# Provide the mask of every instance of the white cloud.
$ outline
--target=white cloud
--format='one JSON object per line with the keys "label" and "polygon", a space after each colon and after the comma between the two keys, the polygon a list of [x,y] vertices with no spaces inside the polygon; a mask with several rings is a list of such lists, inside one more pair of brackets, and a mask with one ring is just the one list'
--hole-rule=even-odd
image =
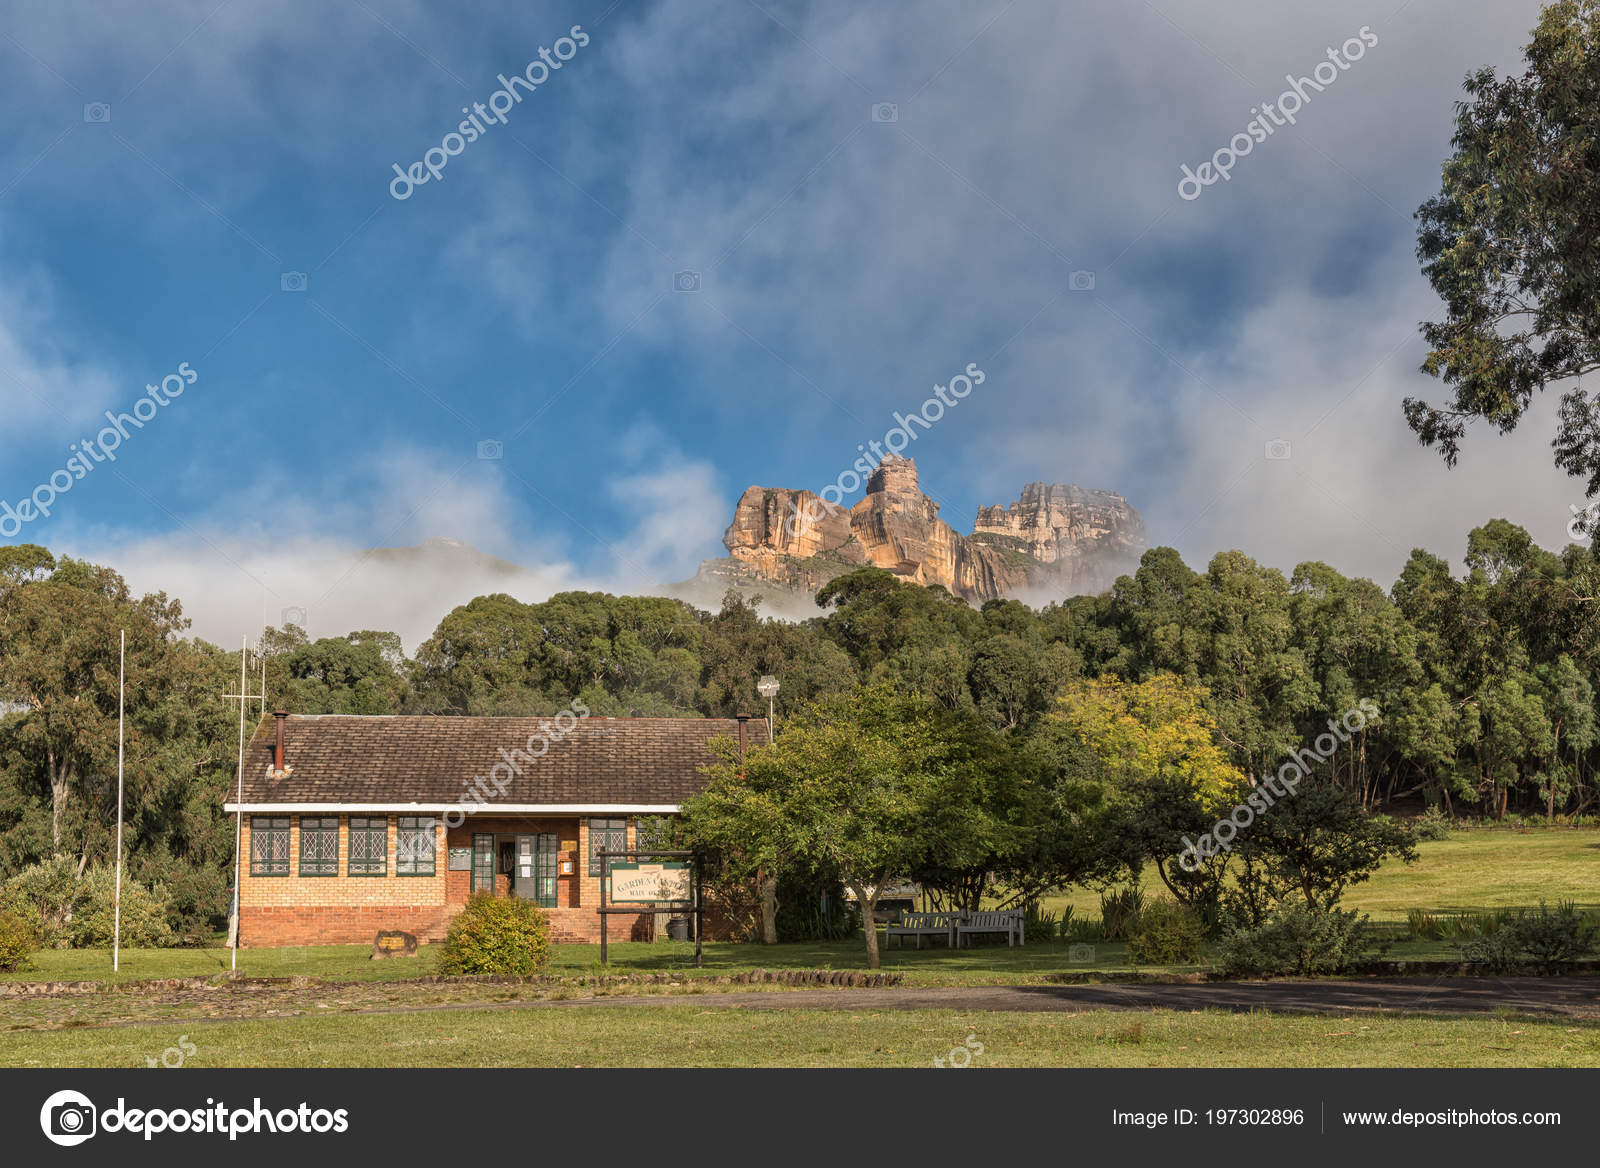
{"label": "white cloud", "polygon": [[[0,272],[0,411],[0,441],[35,431],[57,434],[65,461],[68,444],[81,436],[83,426],[116,401],[119,389],[130,400],[142,392],[143,381],[121,385],[115,376],[96,361],[81,356],[65,342],[71,330],[63,327],[53,311],[50,283],[39,272]],[[60,465],[38,468],[44,475]]]}
{"label": "white cloud", "polygon": [[393,630],[413,652],[451,609],[479,595],[503,591],[531,603],[568,589],[644,593],[693,574],[705,539],[720,532],[725,499],[708,464],[689,461],[654,438],[641,444],[635,435],[622,443],[645,467],[613,481],[611,496],[634,520],[629,528],[580,562],[549,529],[559,525],[522,496],[516,481],[490,462],[451,463],[416,448],[388,448],[353,464],[343,472],[348,494],[312,496],[266,473],[175,532],[130,537],[115,530],[68,528],[50,543],[54,550],[116,567],[137,593],[162,590],[182,601],[195,635],[225,646],[305,614],[304,625],[314,639],[362,629]]}

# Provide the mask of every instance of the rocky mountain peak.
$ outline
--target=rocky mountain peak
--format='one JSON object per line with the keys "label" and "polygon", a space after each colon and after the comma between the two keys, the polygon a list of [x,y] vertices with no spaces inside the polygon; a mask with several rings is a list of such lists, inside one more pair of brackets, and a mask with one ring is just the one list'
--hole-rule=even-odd
{"label": "rocky mountain peak", "polygon": [[1146,543],[1145,523],[1124,497],[1109,492],[1041,482],[1027,483],[1015,503],[981,507],[971,535],[960,534],[938,517],[939,505],[921,491],[915,460],[891,455],[870,472],[863,497],[847,510],[807,490],[751,486],[741,495],[724,539],[730,559],[704,563],[699,579],[707,588],[729,585],[754,590],[768,583],[794,593],[812,593],[834,577],[871,563],[912,583],[939,585],[973,603],[1023,593],[1033,600],[1057,599],[1071,594],[1103,591],[1121,574],[1133,570]]}

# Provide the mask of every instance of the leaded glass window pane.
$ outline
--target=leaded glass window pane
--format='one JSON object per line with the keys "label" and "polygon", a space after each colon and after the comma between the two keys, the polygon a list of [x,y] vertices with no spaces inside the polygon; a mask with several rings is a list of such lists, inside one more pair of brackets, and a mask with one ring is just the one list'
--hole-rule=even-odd
{"label": "leaded glass window pane", "polygon": [[255,876],[286,876],[290,874],[290,819],[286,817],[269,817],[251,816],[250,875]]}

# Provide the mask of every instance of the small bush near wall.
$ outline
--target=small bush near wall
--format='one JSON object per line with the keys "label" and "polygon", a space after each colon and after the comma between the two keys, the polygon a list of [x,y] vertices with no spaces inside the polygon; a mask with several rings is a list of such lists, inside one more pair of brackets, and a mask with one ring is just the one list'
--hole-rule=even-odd
{"label": "small bush near wall", "polygon": [[547,916],[529,901],[515,897],[497,897],[481,892],[473,896],[452,922],[441,948],[439,972],[452,975],[477,974],[531,975],[540,972],[548,960],[550,944],[550,928]]}

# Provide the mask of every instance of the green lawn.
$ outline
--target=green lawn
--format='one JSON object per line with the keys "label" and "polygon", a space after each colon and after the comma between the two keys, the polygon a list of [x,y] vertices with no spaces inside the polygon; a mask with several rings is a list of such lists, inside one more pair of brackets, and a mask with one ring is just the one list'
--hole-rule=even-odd
{"label": "green lawn", "polygon": [[[1600,828],[1555,828],[1537,829],[1476,830],[1454,834],[1447,840],[1419,844],[1419,859],[1410,865],[1388,862],[1368,881],[1349,888],[1341,906],[1369,912],[1374,921],[1404,921],[1407,909],[1476,909],[1534,905],[1542,898],[1552,903],[1564,897],[1588,904],[1600,903]],[[1082,888],[1046,899],[1045,908],[1057,912],[1070,903],[1079,919],[1099,919],[1099,894]],[[1142,880],[1149,895],[1165,895],[1164,887],[1152,867]]]}
{"label": "green lawn", "polygon": [[[1369,881],[1352,887],[1344,904],[1371,913],[1375,921],[1403,921],[1407,909],[1493,908],[1567,897],[1588,903],[1600,902],[1600,829],[1542,829],[1522,831],[1477,830],[1420,846],[1421,857],[1415,865],[1387,864]],[[1020,949],[991,944],[953,953],[931,943],[925,949],[884,949],[884,968],[903,973],[910,984],[944,984],[1029,981],[1065,971],[1115,971],[1129,968],[1124,944],[1098,942],[1088,955],[1065,944],[1033,941]],[[437,953],[425,945],[419,958],[371,961],[367,946],[322,946],[239,952],[239,971],[248,976],[283,977],[302,975],[345,981],[389,980],[433,973]],[[753,969],[861,969],[865,966],[864,942],[857,938],[846,941],[763,946],[707,943],[704,972],[713,976]],[[229,952],[223,949],[125,950],[117,980],[220,974],[229,969]],[[54,951],[39,953],[34,972],[0,974],[0,981],[113,980],[108,950]],[[692,943],[613,943],[610,972],[693,972]],[[600,972],[597,945],[555,945],[550,972],[571,977]],[[1390,958],[1456,958],[1460,952],[1447,942],[1405,940],[1390,947]],[[1079,889],[1051,899],[1045,906],[1053,911],[1072,903],[1081,919],[1098,920],[1099,894]],[[1153,873],[1145,881],[1153,895],[1161,891]]]}
{"label": "green lawn", "polygon": [[956,1047],[974,1051],[971,1067],[1168,1067],[1593,1066],[1600,1062],[1600,1027],[1508,1018],[1322,1017],[1206,1012],[967,1013],[945,1010],[891,1011],[758,1011],[716,1008],[714,997],[681,1006],[625,1008],[569,1007],[376,1016],[335,1015],[232,1023],[0,1034],[0,1066],[138,1066],[170,1049],[183,1051],[185,1066],[507,1066],[686,1066],[927,1067]]}
{"label": "green lawn", "polygon": [[[752,944],[706,943],[702,971],[695,971],[693,943],[622,943],[609,946],[610,966],[599,966],[597,945],[554,945],[548,973],[559,976],[672,972],[688,976],[730,974],[756,969],[865,969],[865,942],[857,937],[849,941],[783,944],[767,947]],[[883,951],[883,969],[903,973],[912,984],[942,984],[1021,981],[1067,970],[1128,969],[1125,945],[1101,943],[1093,947],[1093,959],[1059,941],[1015,947],[989,944],[953,952],[943,946]],[[220,974],[229,968],[229,952],[223,949],[157,950],[124,950],[119,974],[111,975],[108,950],[49,950],[34,956],[35,971],[0,974],[0,981],[90,980],[119,981]],[[423,946],[415,959],[371,960],[369,946],[324,946],[316,947],[239,951],[239,973],[254,977],[308,976],[340,981],[379,981],[433,974],[437,959],[437,947]]]}

